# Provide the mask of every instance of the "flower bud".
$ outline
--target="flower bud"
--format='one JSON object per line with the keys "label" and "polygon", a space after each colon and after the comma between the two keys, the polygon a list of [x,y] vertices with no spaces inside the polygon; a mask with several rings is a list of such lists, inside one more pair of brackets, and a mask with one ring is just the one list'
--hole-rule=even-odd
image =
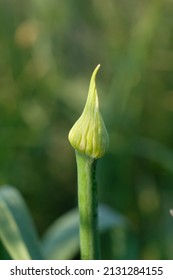
{"label": "flower bud", "polygon": [[92,158],[98,158],[102,157],[108,148],[109,140],[108,134],[103,120],[101,115],[99,111],[99,105],[96,85],[95,82],[96,75],[100,66],[99,64],[95,69],[92,75],[90,83],[87,101],[82,114],[71,129],[69,133],[69,140],[72,146],[79,152],[88,156]]}

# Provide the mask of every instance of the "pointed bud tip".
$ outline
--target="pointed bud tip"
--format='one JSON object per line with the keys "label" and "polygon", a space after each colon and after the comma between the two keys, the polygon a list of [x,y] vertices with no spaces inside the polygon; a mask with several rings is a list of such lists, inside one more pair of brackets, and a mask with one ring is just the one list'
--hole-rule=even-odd
{"label": "pointed bud tip", "polygon": [[97,72],[98,70],[101,66],[101,64],[98,64],[95,69],[97,69]]}
{"label": "pointed bud tip", "polygon": [[99,69],[101,66],[101,64],[98,64],[95,68],[91,77],[92,79],[94,77],[95,78]]}

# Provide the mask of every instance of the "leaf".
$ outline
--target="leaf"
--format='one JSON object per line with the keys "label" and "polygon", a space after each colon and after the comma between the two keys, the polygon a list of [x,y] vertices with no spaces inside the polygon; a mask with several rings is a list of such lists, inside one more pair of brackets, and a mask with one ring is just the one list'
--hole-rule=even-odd
{"label": "leaf", "polygon": [[[47,259],[72,259],[78,253],[79,249],[79,216],[78,209],[76,208],[70,211],[62,216],[57,220],[53,224],[46,232],[43,238],[43,249]],[[106,206],[101,205],[99,208],[99,227],[101,232],[102,232],[112,227],[124,226],[128,224],[125,218],[110,208]]]}
{"label": "leaf", "polygon": [[0,260],[11,260],[11,258],[4,247],[0,239]]}
{"label": "leaf", "polygon": [[43,259],[41,252],[41,248],[37,236],[30,214],[24,201],[17,189],[13,187],[9,186],[4,186],[0,188],[0,239],[3,245],[12,259],[18,260],[23,259],[27,260],[30,259]]}

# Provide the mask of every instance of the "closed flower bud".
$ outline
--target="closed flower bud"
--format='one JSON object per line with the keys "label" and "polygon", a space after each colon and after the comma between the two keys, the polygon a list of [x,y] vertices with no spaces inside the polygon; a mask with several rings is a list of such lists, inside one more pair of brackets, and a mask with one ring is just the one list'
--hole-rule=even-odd
{"label": "closed flower bud", "polygon": [[92,75],[90,83],[87,101],[82,114],[71,129],[69,133],[69,140],[72,146],[79,152],[88,156],[92,158],[98,158],[102,157],[108,148],[109,140],[108,134],[103,120],[101,115],[99,111],[99,105],[96,85],[95,82],[96,75],[100,66],[99,64],[95,69]]}

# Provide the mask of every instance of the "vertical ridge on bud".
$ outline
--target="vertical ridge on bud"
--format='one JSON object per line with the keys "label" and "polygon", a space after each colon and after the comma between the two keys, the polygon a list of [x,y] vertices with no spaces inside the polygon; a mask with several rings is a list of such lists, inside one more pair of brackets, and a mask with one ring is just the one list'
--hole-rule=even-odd
{"label": "vertical ridge on bud", "polygon": [[109,140],[106,128],[103,120],[101,115],[99,111],[99,104],[96,85],[95,81],[97,73],[100,67],[100,63],[95,69],[91,77],[87,99],[86,104],[82,113],[80,117],[71,129],[69,133],[69,140],[72,146],[78,151],[90,157],[95,158],[99,158],[103,156],[106,151],[108,147]]}

